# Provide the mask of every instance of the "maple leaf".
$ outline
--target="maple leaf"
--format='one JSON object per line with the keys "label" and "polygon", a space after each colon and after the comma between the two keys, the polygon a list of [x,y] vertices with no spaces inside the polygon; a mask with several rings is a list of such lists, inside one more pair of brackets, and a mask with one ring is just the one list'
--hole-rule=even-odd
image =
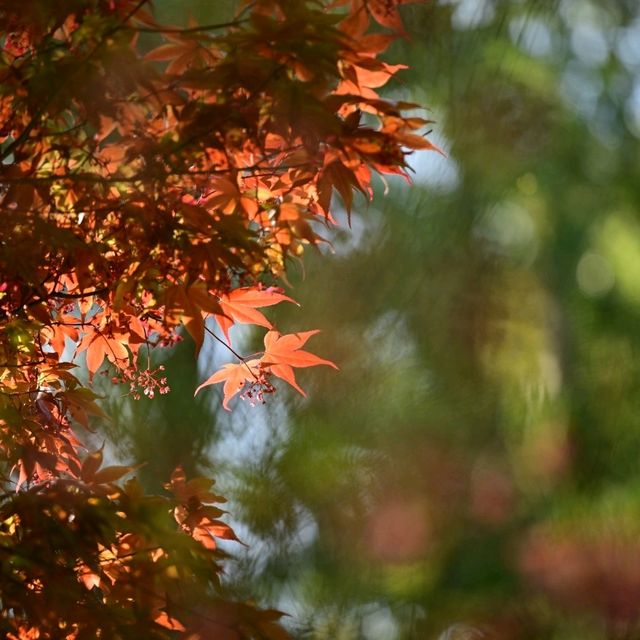
{"label": "maple leaf", "polygon": [[129,362],[129,353],[125,345],[125,339],[120,336],[107,336],[95,330],[91,333],[87,333],[76,349],[78,353],[86,349],[86,363],[89,374],[89,379],[91,380],[104,361],[105,357],[116,366],[120,367]]}
{"label": "maple leaf", "polygon": [[251,383],[256,382],[260,379],[260,359],[253,359],[236,364],[232,363],[226,364],[201,384],[195,391],[194,396],[203,388],[217,383],[224,382],[223,391],[224,397],[223,406],[226,410],[230,410],[228,404],[230,400],[242,390],[247,382]]}
{"label": "maple leaf", "polygon": [[[273,392],[273,387],[268,380],[268,375],[271,374],[284,380],[298,391],[301,395],[306,396],[305,391],[297,384],[293,368],[303,368],[322,365],[338,368],[333,362],[301,349],[311,336],[318,334],[318,330],[283,335],[272,329],[264,337],[265,350],[263,356],[235,364],[231,363],[226,364],[211,376],[196,389],[194,396],[203,388],[218,383],[224,383],[223,392],[224,396],[223,407],[229,411],[229,401],[244,389],[247,383],[256,388],[255,397],[261,399],[263,394]],[[249,396],[255,391],[250,389]]]}
{"label": "maple leaf", "polygon": [[276,288],[258,289],[251,287],[245,287],[233,290],[229,293],[220,296],[219,303],[224,315],[215,314],[216,319],[227,340],[229,341],[229,330],[235,322],[259,325],[271,330],[272,325],[267,319],[257,308],[271,306],[281,302],[286,301],[296,304],[294,300],[279,292]]}
{"label": "maple leaf", "polygon": [[185,628],[178,619],[171,616],[165,611],[160,611],[157,616],[154,620],[155,623],[163,627],[173,631],[177,631],[182,632],[186,630]]}
{"label": "maple leaf", "polygon": [[196,348],[197,354],[203,344],[205,328],[203,314],[214,313],[219,313],[221,308],[216,299],[209,294],[203,283],[199,282],[189,286],[180,284],[169,287],[164,291],[165,313],[176,322],[181,322],[195,342]]}
{"label": "maple leaf", "polygon": [[363,193],[367,198],[367,193],[360,184],[353,170],[345,166],[342,162],[335,160],[328,164],[324,169],[322,173],[318,184],[319,200],[321,205],[325,211],[329,210],[331,199],[332,189],[334,186],[342,198],[344,206],[350,222],[350,215],[353,202],[353,188],[357,189]]}
{"label": "maple leaf", "polygon": [[86,589],[90,591],[95,587],[100,587],[101,580],[100,575],[90,568],[87,564],[81,562],[77,564],[76,570],[78,581],[84,585]]}
{"label": "maple leaf", "polygon": [[88,454],[81,467],[80,476],[83,481],[88,484],[108,484],[116,481],[128,473],[134,471],[136,467],[130,466],[119,465],[102,468],[103,454],[101,449]]}
{"label": "maple leaf", "polygon": [[219,520],[213,519],[207,516],[203,509],[199,509],[195,513],[191,514],[184,520],[184,524],[190,528],[192,532],[192,537],[208,549],[212,550],[217,548],[216,538],[239,541],[231,527],[225,523]]}
{"label": "maple leaf", "polygon": [[367,0],[367,6],[371,14],[378,24],[395,30],[404,35],[404,27],[398,10],[398,6],[406,4],[426,3],[427,0]]}
{"label": "maple leaf", "polygon": [[59,317],[57,320],[60,324],[53,326],[47,326],[43,328],[42,333],[43,338],[46,339],[49,345],[58,356],[61,357],[66,345],[66,340],[67,336],[73,342],[78,341],[79,331],[75,326],[66,326],[64,322],[77,322],[76,318],[65,315]]}
{"label": "maple leaf", "polygon": [[305,392],[296,382],[293,367],[302,368],[324,365],[339,369],[334,363],[301,349],[311,336],[318,334],[319,330],[314,330],[292,334],[283,335],[273,329],[267,333],[264,338],[265,352],[261,360],[262,366],[267,366],[270,373],[286,381],[305,397]]}

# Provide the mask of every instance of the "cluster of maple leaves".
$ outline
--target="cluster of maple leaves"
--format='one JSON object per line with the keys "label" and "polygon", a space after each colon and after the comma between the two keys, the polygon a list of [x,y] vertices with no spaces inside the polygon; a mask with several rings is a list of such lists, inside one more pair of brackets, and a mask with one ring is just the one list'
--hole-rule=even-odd
{"label": "cluster of maple leaves", "polygon": [[[195,619],[208,619],[223,638],[285,637],[275,614],[221,600],[215,539],[234,535],[221,521],[205,480],[186,481],[178,470],[169,486],[174,498],[145,497],[134,479],[121,488],[116,482],[130,468],[100,469],[101,455],[85,451],[77,429],[89,429],[90,415],[102,415],[94,393],[74,372],[81,353],[91,379],[110,365],[114,381],[123,382],[130,394],[151,396],[169,391],[163,369],[150,367],[150,350],[175,344],[183,326],[200,350],[206,336],[227,344],[231,361],[197,388],[223,382],[224,408],[237,393],[259,402],[279,377],[304,394],[295,378],[295,368],[334,364],[302,349],[316,331],[281,334],[259,309],[292,300],[277,286],[289,260],[322,241],[322,228],[332,225],[331,202],[335,190],[349,212],[355,190],[370,199],[372,172],[406,175],[406,155],[414,149],[436,149],[417,132],[428,122],[402,113],[415,106],[382,99],[377,92],[400,68],[377,58],[402,31],[397,0],[254,0],[241,2],[236,19],[224,25],[190,25],[183,28],[157,23],[146,0],[0,0],[0,384],[0,472],[7,491],[0,505],[0,552],[14,559],[0,566],[0,628],[11,638],[136,637],[136,626],[152,621],[152,637],[208,638]],[[229,329],[238,322],[265,327],[264,351],[246,359],[231,346]],[[177,581],[203,585],[193,590],[208,596],[208,614],[175,593]],[[372,21],[388,29],[371,31]]]}

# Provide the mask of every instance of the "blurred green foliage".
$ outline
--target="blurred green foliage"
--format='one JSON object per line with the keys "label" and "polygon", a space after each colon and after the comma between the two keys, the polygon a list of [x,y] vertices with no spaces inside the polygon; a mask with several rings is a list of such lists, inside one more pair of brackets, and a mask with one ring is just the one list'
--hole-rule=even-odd
{"label": "blurred green foliage", "polygon": [[[394,45],[387,58],[411,66],[390,89],[398,97],[427,105],[448,158],[416,154],[413,185],[395,180],[369,204],[360,200],[352,226],[330,238],[335,250],[308,251],[303,266],[290,265],[291,292],[303,310],[285,304],[273,315],[279,327],[323,328],[313,351],[338,362],[341,372],[315,371],[301,378],[308,400],[281,390],[265,409],[237,408],[230,417],[221,413],[216,390],[197,406],[191,396],[197,377],[189,344],[165,362],[173,391],[167,398],[121,407],[121,456],[147,461],[145,482],[158,487],[175,465],[212,466],[230,501],[231,522],[250,549],[235,548],[227,579],[241,593],[291,613],[289,625],[297,637],[348,640],[454,639],[470,638],[586,640],[640,637],[640,23],[638,0],[435,0],[402,8],[411,39]],[[226,18],[230,4],[191,3],[196,18]],[[225,353],[205,351],[200,363],[209,372]],[[185,5],[157,2],[181,20]]]}

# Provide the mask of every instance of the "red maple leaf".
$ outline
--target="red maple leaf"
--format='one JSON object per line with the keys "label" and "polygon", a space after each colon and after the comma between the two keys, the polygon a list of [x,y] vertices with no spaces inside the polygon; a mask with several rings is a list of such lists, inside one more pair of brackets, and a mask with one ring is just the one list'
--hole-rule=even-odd
{"label": "red maple leaf", "polygon": [[404,33],[404,27],[398,9],[399,5],[414,3],[423,3],[428,0],[367,0],[367,6],[374,19],[381,25],[395,30],[400,33]]}

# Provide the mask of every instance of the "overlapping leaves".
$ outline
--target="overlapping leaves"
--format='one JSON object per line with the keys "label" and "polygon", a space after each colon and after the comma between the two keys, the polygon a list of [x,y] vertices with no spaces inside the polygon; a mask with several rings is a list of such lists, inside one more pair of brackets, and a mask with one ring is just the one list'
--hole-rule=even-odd
{"label": "overlapping leaves", "polygon": [[[295,377],[295,368],[334,364],[302,349],[314,331],[281,335],[260,309],[291,299],[275,286],[290,260],[322,240],[321,229],[332,224],[331,207],[335,190],[350,211],[355,191],[370,199],[372,171],[405,174],[407,153],[431,146],[418,132],[425,121],[402,116],[405,105],[382,100],[375,91],[401,69],[376,58],[400,30],[398,1],[340,2],[261,0],[245,3],[237,20],[223,28],[192,24],[186,29],[157,23],[145,0],[36,0],[20,4],[0,0],[0,361],[0,455],[3,461],[0,548],[9,561],[0,563],[0,627],[7,638],[184,637],[285,638],[276,613],[225,600],[219,584],[217,538],[233,539],[206,481],[188,481],[177,471],[168,486],[174,499],[145,496],[136,480],[116,484],[130,469],[117,465],[101,468],[102,452],[88,453],[78,434],[101,410],[72,360],[83,360],[90,380],[108,370],[135,398],[169,392],[162,367],[151,368],[151,350],[175,344],[184,328],[200,349],[208,335],[222,342],[211,327],[214,318],[228,343],[234,323],[253,324],[267,329],[262,354],[245,358],[230,348],[235,359],[201,386],[224,382],[224,407],[240,391],[254,400],[274,391],[272,379],[280,378],[304,394]],[[370,17],[394,35],[367,34]],[[366,127],[359,118],[362,112],[371,116]]]}

